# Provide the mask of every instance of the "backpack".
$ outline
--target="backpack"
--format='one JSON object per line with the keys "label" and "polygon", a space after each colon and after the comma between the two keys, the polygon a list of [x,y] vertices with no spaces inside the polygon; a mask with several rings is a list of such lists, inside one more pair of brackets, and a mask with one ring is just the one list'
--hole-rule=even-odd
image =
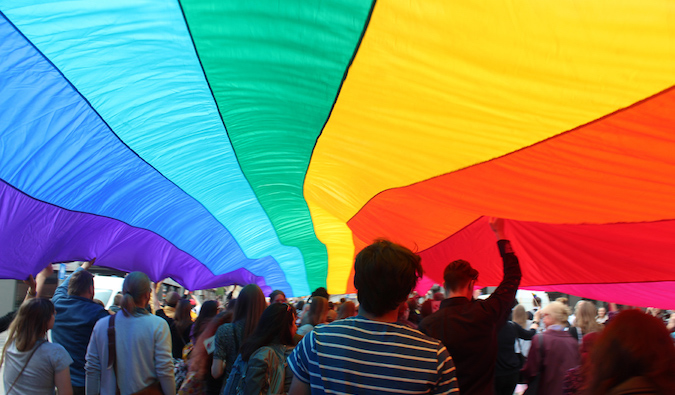
{"label": "backpack", "polygon": [[[243,395],[245,390],[246,382],[246,375],[248,363],[243,361],[241,354],[239,354],[231,370],[226,383],[220,395]],[[269,352],[276,354],[279,363],[276,368],[275,382],[270,382],[270,387],[267,391],[275,391],[272,393],[277,393],[277,389],[283,391],[285,378],[286,366],[286,352],[287,348],[283,346],[263,346],[253,353],[251,357],[253,357],[259,352]]]}
{"label": "backpack", "polygon": [[244,393],[245,377],[247,366],[247,362],[243,361],[241,354],[239,354],[231,370],[226,383],[221,392],[221,395],[241,395]]}

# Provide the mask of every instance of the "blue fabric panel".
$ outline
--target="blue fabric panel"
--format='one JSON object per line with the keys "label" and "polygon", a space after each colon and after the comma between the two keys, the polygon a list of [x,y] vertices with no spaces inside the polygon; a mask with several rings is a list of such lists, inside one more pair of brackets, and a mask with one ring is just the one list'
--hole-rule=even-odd
{"label": "blue fabric panel", "polygon": [[[247,259],[237,243],[223,226],[201,204],[164,177],[125,146],[59,72],[3,17],[0,22],[0,178],[34,198],[68,209],[117,219],[133,226],[147,229],[161,236],[203,263],[215,274],[224,274],[244,267],[256,276],[264,276],[266,284],[292,292],[284,274],[272,257],[268,256],[258,259]],[[135,244],[134,239],[124,239],[132,248],[143,249],[143,243]],[[158,256],[156,266],[164,265],[163,256]],[[2,218],[11,222],[12,214],[3,213]]]}
{"label": "blue fabric panel", "polygon": [[[197,57],[178,1],[138,0],[72,1],[64,2],[0,0],[0,6],[7,17],[65,76],[90,103],[110,127],[128,146],[156,169],[204,206],[230,231],[245,254],[251,258],[273,257],[285,272],[295,294],[309,294],[303,258],[299,249],[281,244],[270,220],[258,201],[240,168]],[[114,200],[106,198],[102,205],[117,205]],[[52,190],[47,194],[60,192]]]}

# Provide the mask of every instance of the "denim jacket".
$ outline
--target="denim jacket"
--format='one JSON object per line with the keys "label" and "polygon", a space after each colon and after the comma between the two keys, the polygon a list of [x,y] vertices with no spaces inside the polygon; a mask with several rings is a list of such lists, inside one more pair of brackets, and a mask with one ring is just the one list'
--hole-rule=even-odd
{"label": "denim jacket", "polygon": [[[68,352],[73,360],[70,370],[72,386],[85,387],[85,359],[88,343],[95,324],[100,319],[110,315],[104,308],[90,299],[73,295],[68,295],[68,286],[71,276],[69,276],[62,284],[58,286],[52,299],[55,306],[56,314],[55,324],[52,330],[52,339],[54,343],[61,344]],[[83,270],[79,267],[75,272]]]}

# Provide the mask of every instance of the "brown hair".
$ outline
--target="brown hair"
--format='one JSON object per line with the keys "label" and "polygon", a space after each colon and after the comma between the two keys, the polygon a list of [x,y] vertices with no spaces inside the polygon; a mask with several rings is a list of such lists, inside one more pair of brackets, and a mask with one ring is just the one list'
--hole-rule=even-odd
{"label": "brown hair", "polygon": [[293,345],[293,337],[294,333],[291,332],[291,327],[296,318],[294,307],[287,303],[272,303],[263,313],[255,330],[241,346],[241,357],[246,363],[251,356],[258,348],[274,344]]}
{"label": "brown hair", "polygon": [[193,323],[191,315],[192,304],[186,299],[182,299],[177,303],[174,317],[175,323],[180,335],[182,336],[184,331]]}
{"label": "brown hair", "polygon": [[313,296],[310,302],[310,308],[308,312],[303,317],[301,325],[310,324],[314,326],[325,322],[326,315],[328,311],[328,302],[326,298],[319,296]]}
{"label": "brown hair", "polygon": [[198,379],[202,379],[206,377],[207,369],[211,366],[212,356],[207,353],[204,343],[204,341],[214,336],[218,328],[223,324],[228,322],[227,317],[230,313],[225,311],[213,317],[209,318],[204,321],[205,328],[198,337],[194,345],[193,351],[190,353],[189,368],[189,372],[195,372]]}
{"label": "brown hair", "polygon": [[596,394],[605,393],[631,378],[641,376],[647,379],[657,390],[656,394],[670,394],[675,386],[675,346],[662,320],[645,314],[638,310],[625,310],[615,316],[602,333],[596,343],[591,355],[590,393]]}
{"label": "brown hair", "polygon": [[356,312],[356,307],[354,302],[350,301],[346,301],[340,305],[338,309],[338,315],[337,320],[338,320],[354,316]]}
{"label": "brown hair", "polygon": [[69,280],[68,287],[68,294],[70,295],[81,296],[89,291],[94,284],[93,275],[89,272],[85,270],[78,270],[71,275]]}
{"label": "brown hair", "polygon": [[514,307],[512,314],[512,321],[516,323],[522,327],[525,328],[527,321],[527,317],[528,319],[527,313],[523,305],[519,304]]}
{"label": "brown hair", "polygon": [[597,313],[597,308],[591,302],[582,300],[577,303],[575,307],[575,315],[574,326],[580,328],[583,334],[585,334],[602,330],[603,326],[597,323],[596,319]]}
{"label": "brown hair", "polygon": [[452,262],[445,268],[443,278],[445,283],[444,285],[446,289],[451,291],[456,292],[467,286],[471,280],[477,280],[479,272],[473,268],[469,262],[460,259]]}
{"label": "brown hair", "polygon": [[23,302],[19,309],[15,318],[10,326],[7,340],[2,352],[2,357],[0,360],[0,368],[4,361],[7,348],[14,341],[18,351],[24,352],[32,349],[38,340],[44,338],[48,329],[49,323],[55,312],[54,304],[48,299],[42,298],[34,298]]}
{"label": "brown hair", "polygon": [[180,299],[180,295],[177,291],[172,291],[168,293],[164,299],[165,302],[167,306],[173,307],[175,308],[177,304]]}
{"label": "brown hair", "polygon": [[261,316],[267,305],[264,294],[258,285],[254,284],[248,284],[240,292],[236,302],[233,322],[241,320],[245,320],[243,336],[242,342],[254,331]]}
{"label": "brown hair", "polygon": [[270,303],[274,303],[274,299],[279,295],[283,295],[284,299],[286,299],[286,296],[284,292],[280,290],[275,290],[270,293],[269,298]]}
{"label": "brown hair", "polygon": [[136,271],[128,274],[125,278],[123,284],[123,299],[120,307],[124,315],[127,316],[138,315],[136,308],[139,303],[144,299],[142,299],[147,293],[151,292],[151,288],[150,281],[147,275],[142,272]]}

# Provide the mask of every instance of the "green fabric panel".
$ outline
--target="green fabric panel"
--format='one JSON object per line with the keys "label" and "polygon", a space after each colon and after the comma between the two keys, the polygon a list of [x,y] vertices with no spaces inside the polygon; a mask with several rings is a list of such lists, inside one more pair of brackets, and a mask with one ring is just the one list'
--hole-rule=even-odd
{"label": "green fabric panel", "polygon": [[370,1],[344,0],[336,2],[288,1],[253,1],[185,0],[181,3],[199,56],[242,169],[263,207],[268,214],[283,244],[298,247],[303,254],[310,289],[326,286],[327,266],[327,249],[316,237],[308,208],[303,198],[303,183],[314,145],[329,115],[349,63],[358,45],[372,6]]}

